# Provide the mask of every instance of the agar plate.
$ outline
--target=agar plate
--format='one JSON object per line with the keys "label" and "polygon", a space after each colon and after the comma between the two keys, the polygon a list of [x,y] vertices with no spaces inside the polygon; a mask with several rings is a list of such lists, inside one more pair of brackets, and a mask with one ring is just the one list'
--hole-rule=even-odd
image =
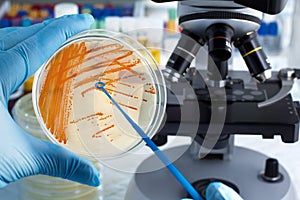
{"label": "agar plate", "polygon": [[37,117],[45,133],[51,141],[60,145],[80,155],[91,159],[112,158],[127,153],[143,144],[142,139],[127,122],[103,92],[95,87],[95,83],[100,81],[105,83],[106,89],[131,118],[151,137],[156,133],[161,124],[165,112],[166,100],[166,92],[164,80],[162,74],[154,60],[146,49],[136,41],[124,34],[101,30],[89,30],[81,33],[71,38],[58,49],[53,55],[41,68],[35,77],[33,93],[33,103]]}

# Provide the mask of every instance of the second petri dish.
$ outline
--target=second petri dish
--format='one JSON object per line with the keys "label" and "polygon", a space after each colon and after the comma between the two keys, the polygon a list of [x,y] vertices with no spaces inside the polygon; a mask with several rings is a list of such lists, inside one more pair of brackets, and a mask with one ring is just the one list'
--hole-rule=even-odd
{"label": "second petri dish", "polygon": [[161,72],[153,59],[146,49],[137,42],[126,35],[114,32],[99,30],[92,30],[83,32],[69,39],[42,67],[36,75],[33,91],[33,102],[36,114],[40,123],[46,134],[51,140],[82,156],[94,159],[111,158],[127,153],[143,144],[142,139],[132,128],[102,91],[96,88],[95,84],[99,81],[105,82],[106,89],[136,123],[151,137],[156,133],[163,119],[166,102],[166,92],[164,80]]}

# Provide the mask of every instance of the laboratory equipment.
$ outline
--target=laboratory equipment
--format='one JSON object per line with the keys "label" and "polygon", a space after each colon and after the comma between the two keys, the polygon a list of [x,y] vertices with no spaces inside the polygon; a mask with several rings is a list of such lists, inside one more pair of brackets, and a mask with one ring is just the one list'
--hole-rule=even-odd
{"label": "laboratory equipment", "polygon": [[133,150],[143,145],[142,138],[133,131],[131,127],[123,123],[124,117],[116,115],[111,102],[104,94],[95,88],[95,82],[101,81],[105,83],[109,92],[137,124],[151,137],[156,133],[163,118],[166,96],[164,81],[162,75],[150,54],[140,44],[124,34],[109,31],[97,30],[90,30],[79,34],[69,39],[42,67],[35,80],[33,92],[34,107],[40,124],[50,140],[82,156],[87,157],[92,160],[106,159],[120,156]]}
{"label": "laboratory equipment", "polygon": [[[298,76],[298,70],[292,69],[282,69],[278,72],[271,70],[271,64],[257,38],[256,33],[260,25],[263,13],[277,14],[284,8],[286,1],[277,1],[263,0],[255,1],[229,0],[217,1],[195,0],[187,0],[178,2],[178,9],[179,23],[183,30],[180,39],[167,64],[168,69],[164,73],[168,90],[167,95],[166,121],[163,127],[155,136],[156,143],[166,143],[168,135],[186,135],[193,139],[192,144],[172,148],[165,151],[168,156],[181,155],[174,163],[191,182],[201,195],[205,198],[205,189],[210,182],[219,181],[229,186],[239,193],[245,199],[253,200],[264,199],[297,199],[289,174],[276,159],[270,159],[264,154],[248,149],[234,146],[234,134],[262,135],[263,138],[273,138],[278,134],[284,143],[293,143],[298,141],[300,102],[294,102],[290,93],[294,81]],[[155,169],[159,164],[153,155],[147,159],[139,166],[127,192],[126,199],[179,199],[189,196],[166,172],[165,168],[150,171],[150,168]],[[249,71],[229,71],[228,67],[234,47],[238,49],[246,64]],[[185,93],[186,80],[191,85],[197,98],[196,102],[199,107],[200,113],[194,112],[195,107],[190,105],[196,98],[189,99],[190,93]],[[193,59],[200,60],[207,59],[206,69],[201,71],[190,66]],[[195,124],[195,119],[198,113],[200,119],[196,122],[198,128],[191,131],[190,126]],[[200,49],[206,50],[207,58],[197,56]],[[185,110],[185,117],[182,121],[182,110]],[[182,91],[175,95],[172,90]],[[191,151],[186,151],[187,147]]]}

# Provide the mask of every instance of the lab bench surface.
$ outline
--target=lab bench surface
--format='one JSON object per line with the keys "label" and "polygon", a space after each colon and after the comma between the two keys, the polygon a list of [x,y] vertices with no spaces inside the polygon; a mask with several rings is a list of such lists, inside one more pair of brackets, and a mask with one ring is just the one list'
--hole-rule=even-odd
{"label": "lab bench surface", "polygon": [[[274,139],[268,140],[264,140],[258,136],[246,136],[235,136],[235,145],[245,147],[257,151],[261,152],[267,155],[267,156],[277,158],[279,161],[285,168],[288,172],[291,178],[292,182],[294,186],[300,186],[300,168],[299,170],[300,162],[300,143],[288,144],[283,143],[279,137]],[[124,174],[120,172],[116,172],[107,168],[104,168],[104,179],[103,184],[104,189],[103,194],[104,197],[103,200],[123,200],[129,183],[133,175]],[[19,200],[19,189],[21,181],[10,184],[9,186],[1,190],[0,191],[0,199]],[[163,147],[163,149],[168,148],[175,146],[189,143],[189,141],[185,139],[181,140],[176,140],[176,142],[173,142],[168,146]],[[296,187],[296,191],[298,196],[300,197],[300,191],[299,187]]]}

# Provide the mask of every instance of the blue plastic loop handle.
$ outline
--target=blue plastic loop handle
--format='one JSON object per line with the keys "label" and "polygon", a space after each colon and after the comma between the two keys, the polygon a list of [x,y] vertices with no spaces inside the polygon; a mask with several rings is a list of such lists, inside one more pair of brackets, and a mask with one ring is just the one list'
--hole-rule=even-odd
{"label": "blue plastic loop handle", "polygon": [[144,141],[151,149],[155,154],[167,168],[171,173],[192,197],[195,200],[203,200],[203,199],[195,189],[189,182],[175,166],[164,154],[147,135],[133,120],[129,117],[119,105],[112,97],[107,91],[104,87],[105,87],[105,83],[101,82],[97,82],[95,85],[96,88],[102,90],[105,94],[112,102],[126,119],[136,131],[142,138]]}

